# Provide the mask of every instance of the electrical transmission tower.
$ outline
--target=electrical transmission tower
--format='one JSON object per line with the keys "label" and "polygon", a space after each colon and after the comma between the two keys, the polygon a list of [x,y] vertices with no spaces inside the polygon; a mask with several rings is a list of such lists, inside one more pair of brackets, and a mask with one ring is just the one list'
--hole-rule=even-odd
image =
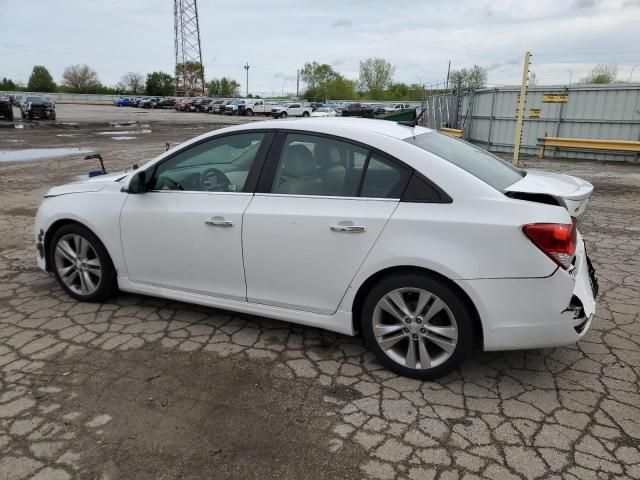
{"label": "electrical transmission tower", "polygon": [[174,0],[175,59],[175,90],[176,96],[190,96],[204,94],[205,90],[204,73],[202,60],[199,25],[197,9],[197,0]]}

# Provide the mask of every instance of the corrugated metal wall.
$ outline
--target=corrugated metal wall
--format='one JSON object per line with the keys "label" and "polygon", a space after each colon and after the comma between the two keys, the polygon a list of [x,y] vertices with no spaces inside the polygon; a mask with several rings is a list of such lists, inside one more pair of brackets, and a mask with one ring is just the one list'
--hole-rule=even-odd
{"label": "corrugated metal wall", "polygon": [[[576,85],[553,87],[539,87],[529,88],[526,97],[521,152],[528,154],[537,153],[537,138],[545,136],[598,139],[640,140],[640,83],[612,85]],[[465,139],[496,152],[512,152],[519,87],[502,87],[494,89],[484,89],[463,96],[458,127],[464,130]],[[549,148],[544,155],[560,158],[585,158],[601,160],[622,160],[635,162],[639,161],[638,155],[584,151],[557,150]],[[567,94],[567,103],[544,102],[544,94]]]}

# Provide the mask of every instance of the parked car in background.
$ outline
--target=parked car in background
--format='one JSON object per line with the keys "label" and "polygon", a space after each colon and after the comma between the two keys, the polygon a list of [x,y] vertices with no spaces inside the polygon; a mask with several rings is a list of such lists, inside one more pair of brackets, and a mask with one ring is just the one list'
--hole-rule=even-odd
{"label": "parked car in background", "polygon": [[323,106],[324,104],[320,102],[312,102],[308,105],[313,109],[311,110],[315,112],[318,108],[324,107]]}
{"label": "parked car in background", "polygon": [[11,99],[8,95],[4,95],[0,94],[0,117],[10,121],[14,121],[13,107]]}
{"label": "parked car in background", "polygon": [[243,99],[236,99],[225,105],[225,114],[230,115],[244,115],[245,105],[246,107],[246,101]]}
{"label": "parked car in background", "polygon": [[156,104],[163,99],[159,98],[161,97],[146,97],[139,102],[138,107],[141,108],[155,108]]}
{"label": "parked car in background", "polygon": [[22,97],[20,106],[22,118],[32,120],[36,118],[56,120],[56,116],[55,105],[51,98],[40,95],[26,95]]}
{"label": "parked car in background", "polygon": [[316,110],[311,113],[311,117],[334,117],[338,116],[338,114],[335,109],[328,107],[318,107]]}
{"label": "parked car in background", "polygon": [[221,105],[224,106],[225,100],[221,99],[212,99],[212,101],[208,104],[206,109],[205,112],[208,113],[219,113],[218,110]]}
{"label": "parked car in background", "polygon": [[384,108],[385,112],[392,112],[405,109],[409,109],[412,108],[410,104],[406,103],[395,103],[397,104],[386,105]]}
{"label": "parked car in background", "polygon": [[17,94],[12,96],[11,97],[11,101],[14,106],[19,107],[22,99],[24,96],[25,95]]}
{"label": "parked car in background", "polygon": [[201,97],[190,97],[187,101],[184,108],[184,111],[189,112],[193,112],[197,111],[195,106],[196,102],[200,101]]}
{"label": "parked car in background", "polygon": [[174,106],[175,110],[178,111],[185,111],[187,104],[190,99],[191,98],[182,98],[178,100],[177,100]]}
{"label": "parked car in background", "polygon": [[271,109],[271,115],[276,118],[286,118],[290,116],[295,117],[309,117],[312,111],[311,107],[304,107],[299,101],[294,103],[288,103],[280,106],[276,106]]}
{"label": "parked car in background", "polygon": [[346,117],[358,117],[373,118],[373,109],[369,107],[363,105],[359,103],[353,102],[355,103],[349,103],[341,107],[341,116]]}
{"label": "parked car in background", "polygon": [[126,97],[119,97],[119,98],[113,100],[113,105],[118,106],[116,107],[130,106],[131,102],[131,99]]}
{"label": "parked car in background", "polygon": [[385,105],[383,104],[378,104],[370,104],[369,107],[372,108],[374,115],[380,115],[385,113]]}
{"label": "parked car in background", "polygon": [[209,110],[211,105],[214,101],[214,99],[212,98],[204,98],[198,107],[198,111],[207,113]]}
{"label": "parked car in background", "polygon": [[577,224],[593,191],[593,185],[575,176],[517,168],[485,150],[432,130],[383,121],[346,118],[258,122],[216,130],[185,142],[132,171],[101,176],[49,189],[37,212],[34,235],[38,267],[53,274],[61,288],[77,301],[103,302],[121,290],[288,321],[352,336],[360,330],[368,347],[383,365],[401,375],[430,380],[455,370],[476,346],[488,351],[552,347],[576,343],[588,333],[596,310],[597,280]]}
{"label": "parked car in background", "polygon": [[164,98],[160,100],[155,104],[155,108],[159,109],[174,108],[174,107],[176,103],[176,99],[174,98]]}

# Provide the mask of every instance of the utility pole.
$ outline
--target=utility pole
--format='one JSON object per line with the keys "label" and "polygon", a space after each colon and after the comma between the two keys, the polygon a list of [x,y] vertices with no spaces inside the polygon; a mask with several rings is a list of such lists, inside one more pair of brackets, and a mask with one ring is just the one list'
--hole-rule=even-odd
{"label": "utility pole", "polygon": [[297,76],[296,93],[296,99],[299,99],[299,91],[300,75],[300,71],[298,68],[297,72]]}
{"label": "utility pole", "polygon": [[529,51],[525,52],[522,79],[516,121],[514,144],[513,160],[512,161],[513,165],[518,165],[520,148],[522,136],[522,130],[524,114],[526,92],[527,88],[530,60],[531,55]]}
{"label": "utility pole", "polygon": [[450,72],[451,60],[449,60],[448,65],[447,76],[446,81],[445,92],[448,92],[448,87],[450,75]]}
{"label": "utility pole", "polygon": [[572,83],[572,70],[567,70],[569,73],[569,85],[573,84]]}
{"label": "utility pole", "polygon": [[247,98],[249,93],[248,84],[248,79],[249,71],[250,65],[249,67],[248,61],[244,67],[243,67],[246,71],[246,96]]}

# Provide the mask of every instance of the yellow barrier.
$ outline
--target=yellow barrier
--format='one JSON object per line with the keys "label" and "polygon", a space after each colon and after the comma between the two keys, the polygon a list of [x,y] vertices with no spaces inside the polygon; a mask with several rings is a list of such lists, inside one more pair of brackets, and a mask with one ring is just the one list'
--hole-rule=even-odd
{"label": "yellow barrier", "polygon": [[453,137],[458,138],[462,138],[463,136],[463,130],[456,129],[452,128],[443,127],[442,129],[441,127],[441,132]]}
{"label": "yellow barrier", "polygon": [[544,155],[545,147],[568,148],[594,150],[603,150],[629,152],[640,152],[640,141],[618,140],[594,139],[564,138],[558,137],[542,137],[537,140],[540,146],[538,156],[541,159]]}

